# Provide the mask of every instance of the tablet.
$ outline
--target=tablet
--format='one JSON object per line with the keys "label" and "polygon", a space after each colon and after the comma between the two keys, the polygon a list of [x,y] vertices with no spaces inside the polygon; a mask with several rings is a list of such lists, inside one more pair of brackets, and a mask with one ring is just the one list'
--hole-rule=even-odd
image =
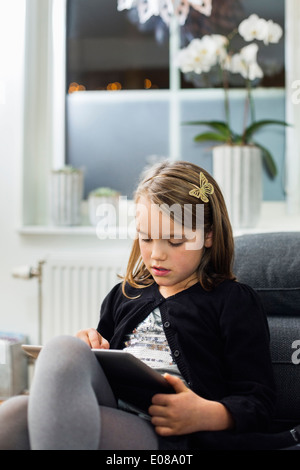
{"label": "tablet", "polygon": [[[174,389],[160,373],[151,368],[134,356],[126,351],[109,349],[92,349],[97,359],[101,365],[114,393],[116,398],[136,407],[143,412],[147,412],[153,396],[158,393],[174,393]],[[37,345],[29,345],[25,344],[21,347],[28,355],[36,359],[43,346]]]}
{"label": "tablet", "polygon": [[116,397],[146,412],[151,404],[152,396],[158,393],[174,393],[174,389],[161,374],[153,369],[131,354],[126,351],[109,349],[93,349],[97,359],[101,365]]}

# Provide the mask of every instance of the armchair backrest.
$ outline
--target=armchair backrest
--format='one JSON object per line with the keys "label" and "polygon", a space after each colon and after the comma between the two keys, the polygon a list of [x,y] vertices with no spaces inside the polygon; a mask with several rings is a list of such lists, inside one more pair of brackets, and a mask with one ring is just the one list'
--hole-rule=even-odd
{"label": "armchair backrest", "polygon": [[243,235],[235,238],[235,256],[234,271],[239,281],[250,285],[260,295],[267,316],[270,330],[270,341],[271,353],[277,389],[277,406],[275,420],[276,426],[280,429],[300,422],[300,232],[281,232],[279,233],[264,233]]}

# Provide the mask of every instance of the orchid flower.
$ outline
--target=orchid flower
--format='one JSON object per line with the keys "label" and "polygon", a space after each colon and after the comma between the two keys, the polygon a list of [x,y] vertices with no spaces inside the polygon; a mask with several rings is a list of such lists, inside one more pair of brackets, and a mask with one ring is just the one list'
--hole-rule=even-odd
{"label": "orchid flower", "polygon": [[[267,21],[253,13],[239,24],[237,31],[244,40],[251,43],[241,48],[239,52],[230,52],[230,39],[236,34],[236,30],[227,37],[215,34],[204,36],[200,39],[196,38],[192,40],[188,46],[180,51],[177,58],[177,64],[183,73],[192,72],[199,74],[209,72],[213,66],[218,65],[223,73],[223,84],[225,95],[225,106],[226,122],[218,121],[199,121],[185,123],[195,125],[208,125],[214,132],[204,132],[196,136],[195,140],[199,142],[208,140],[226,142],[232,144],[254,144],[261,148],[264,161],[267,171],[272,178],[276,176],[277,170],[273,157],[268,150],[252,140],[252,136],[257,130],[266,125],[275,124],[286,126],[285,122],[272,119],[268,120],[254,121],[254,105],[251,94],[251,83],[256,79],[263,77],[263,71],[257,61],[258,45],[255,41],[263,41],[265,45],[279,42],[283,32],[281,26],[271,20]],[[238,73],[245,79],[247,94],[245,102],[244,124],[242,134],[238,135],[230,128],[228,86],[227,73]],[[251,111],[251,123],[247,127],[246,123],[249,110]]]}
{"label": "orchid flower", "polygon": [[263,72],[261,68],[258,64],[256,59],[258,50],[258,45],[253,43],[249,45],[242,48],[240,53],[234,54],[231,58],[229,70],[233,73],[237,73],[241,74],[244,78],[252,81],[258,78],[263,78]]}

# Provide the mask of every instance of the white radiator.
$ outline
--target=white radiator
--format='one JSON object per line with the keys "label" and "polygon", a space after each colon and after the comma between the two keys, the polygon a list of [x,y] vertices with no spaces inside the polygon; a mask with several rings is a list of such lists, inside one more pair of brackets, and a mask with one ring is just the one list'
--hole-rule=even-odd
{"label": "white radiator", "polygon": [[46,257],[42,266],[40,311],[40,322],[41,339],[42,345],[52,337],[63,334],[75,334],[78,330],[92,327],[96,328],[99,320],[99,314],[102,301],[111,288],[121,279],[117,277],[124,274],[128,256],[124,259],[124,254],[109,251],[108,253],[98,253],[80,254],[76,253],[52,254]]}

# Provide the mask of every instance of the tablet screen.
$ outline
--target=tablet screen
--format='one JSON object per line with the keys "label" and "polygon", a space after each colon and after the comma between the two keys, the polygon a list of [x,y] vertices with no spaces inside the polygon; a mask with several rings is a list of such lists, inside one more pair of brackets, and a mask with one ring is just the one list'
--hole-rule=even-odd
{"label": "tablet screen", "polygon": [[150,407],[153,395],[160,393],[174,393],[174,390],[164,377],[159,373],[148,366],[130,353],[120,350],[93,350],[104,371],[113,390],[117,398],[119,398],[145,411]]}

